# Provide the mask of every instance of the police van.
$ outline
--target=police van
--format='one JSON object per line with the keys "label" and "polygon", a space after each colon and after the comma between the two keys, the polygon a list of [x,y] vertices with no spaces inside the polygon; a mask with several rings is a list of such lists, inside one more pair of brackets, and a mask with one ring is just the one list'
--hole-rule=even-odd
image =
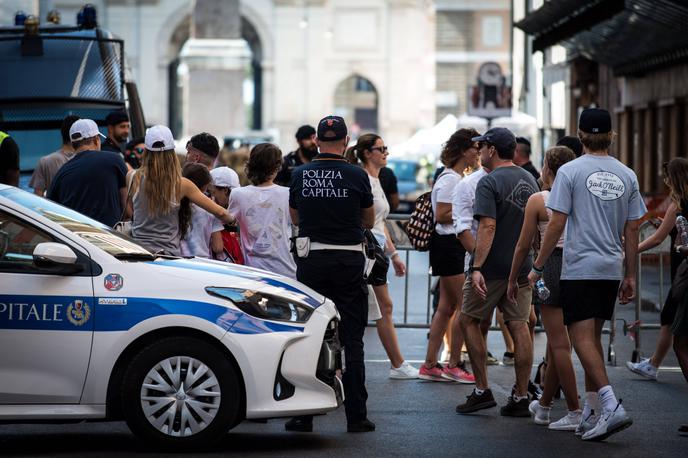
{"label": "police van", "polygon": [[67,115],[76,115],[82,118],[93,119],[105,134],[105,118],[111,111],[127,110],[131,122],[131,138],[144,137],[145,121],[136,85],[130,77],[126,67],[124,41],[98,25],[95,7],[87,4],[79,13],[76,26],[57,23],[39,24],[38,18],[17,13],[14,26],[0,26],[0,130],[9,134],[20,147],[20,187],[27,190],[30,177],[40,158],[58,149],[61,144],[60,126]]}
{"label": "police van", "polygon": [[259,419],[323,413],[336,409],[344,400],[340,378],[341,360],[337,331],[339,316],[332,302],[297,281],[257,269],[214,261],[156,255],[102,224],[48,200],[10,186],[0,185],[0,418],[0,422],[125,420],[132,431],[142,439],[166,446],[193,447],[212,443],[244,419]]}

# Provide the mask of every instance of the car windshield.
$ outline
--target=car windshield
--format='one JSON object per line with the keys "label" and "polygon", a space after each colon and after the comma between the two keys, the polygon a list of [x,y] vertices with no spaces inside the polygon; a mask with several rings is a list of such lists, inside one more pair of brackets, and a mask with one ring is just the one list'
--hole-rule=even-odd
{"label": "car windshield", "polygon": [[111,255],[122,259],[149,258],[153,256],[149,251],[137,244],[132,240],[113,230],[107,226],[79,213],[31,193],[15,188],[10,188],[0,191],[0,195],[44,217],[68,230]]}
{"label": "car windshield", "polygon": [[416,181],[417,164],[415,162],[407,161],[394,161],[390,160],[388,163],[388,167],[392,169],[395,175],[399,181]]}

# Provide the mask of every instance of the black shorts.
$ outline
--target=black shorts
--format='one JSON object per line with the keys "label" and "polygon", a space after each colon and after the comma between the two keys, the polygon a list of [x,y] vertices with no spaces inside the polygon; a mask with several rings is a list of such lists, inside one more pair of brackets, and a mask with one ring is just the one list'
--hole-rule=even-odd
{"label": "black shorts", "polygon": [[678,302],[672,296],[672,290],[670,289],[660,315],[660,322],[662,326],[672,325],[675,319],[678,307]]}
{"label": "black shorts", "polygon": [[597,319],[610,320],[613,314],[620,284],[619,280],[560,280],[560,300],[563,311],[564,321],[565,326],[575,322],[596,318]]}
{"label": "black shorts", "polygon": [[550,292],[550,296],[544,300],[540,299],[534,288],[533,295],[533,302],[537,305],[544,305],[561,308],[560,297],[560,279],[562,267],[563,252],[561,248],[555,248],[543,267],[543,274],[542,278]]}
{"label": "black shorts", "polygon": [[461,244],[455,234],[441,235],[433,232],[431,240],[429,254],[430,264],[433,276],[452,276],[464,273],[464,259],[466,252]]}

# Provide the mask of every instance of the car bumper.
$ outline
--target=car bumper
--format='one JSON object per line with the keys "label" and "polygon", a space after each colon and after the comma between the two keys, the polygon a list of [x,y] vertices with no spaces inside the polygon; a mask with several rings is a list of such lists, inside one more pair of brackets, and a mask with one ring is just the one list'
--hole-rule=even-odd
{"label": "car bumper", "polygon": [[321,414],[334,410],[342,404],[344,396],[341,382],[336,375],[341,368],[341,353],[337,336],[338,314],[333,303],[329,300],[317,309],[305,325],[302,332],[278,332],[255,335],[238,335],[228,332],[222,340],[234,355],[241,369],[246,393],[246,419],[285,417],[296,415]]}

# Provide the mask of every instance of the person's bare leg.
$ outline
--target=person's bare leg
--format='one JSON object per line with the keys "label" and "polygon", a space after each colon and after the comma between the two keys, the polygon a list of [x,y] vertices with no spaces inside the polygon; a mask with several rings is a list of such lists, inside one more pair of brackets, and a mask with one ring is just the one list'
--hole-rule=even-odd
{"label": "person's bare leg", "polygon": [[672,346],[673,340],[673,336],[670,325],[663,325],[660,329],[658,338],[655,350],[653,354],[650,359],[650,364],[656,368],[659,368],[669,351]]}
{"label": "person's bare leg", "polygon": [[578,394],[576,384],[576,377],[571,358],[571,346],[567,330],[563,323],[563,313],[561,308],[544,305],[541,308],[541,315],[547,336],[549,349],[544,391],[541,400],[542,405],[550,405],[557,390],[561,385],[569,411],[579,410]]}
{"label": "person's bare leg", "polygon": [[505,325],[502,312],[498,308],[495,313],[496,313],[496,317],[497,323],[502,333],[505,345],[505,351],[510,353],[514,353],[514,341],[510,333],[508,326]]}
{"label": "person's bare leg", "polygon": [[449,322],[455,311],[459,293],[458,284],[459,280],[463,278],[463,274],[454,276],[440,277],[440,298],[436,313],[433,318],[430,329],[427,351],[425,361],[425,365],[428,369],[434,367],[437,362],[438,353],[441,343]]}
{"label": "person's bare leg", "polygon": [[464,277],[462,274],[458,283],[457,296],[457,306],[456,311],[452,319],[450,329],[452,337],[451,336],[450,359],[448,365],[451,368],[455,367],[461,363],[461,351],[464,344],[464,338],[460,323],[460,318],[463,296],[460,292],[462,291],[464,281]]}
{"label": "person's bare leg", "polygon": [[404,361],[399,347],[392,317],[393,309],[393,305],[387,285],[373,286],[374,293],[379,305],[382,317],[376,322],[376,326],[379,338],[385,350],[393,368],[399,368]]}
{"label": "person's bare leg", "polygon": [[528,324],[531,337],[531,339],[534,343],[534,337],[535,327],[537,323],[537,316],[536,316],[534,304],[531,304],[530,313]]}
{"label": "person's bare leg", "polygon": [[475,377],[476,389],[483,390],[488,388],[486,357],[487,353],[486,346],[486,342],[480,328],[480,320],[461,313],[460,318],[460,322],[468,351],[472,369]]}
{"label": "person's bare leg", "polygon": [[514,355],[515,353],[514,363],[516,378],[516,395],[520,397],[527,396],[527,390],[530,377],[530,372],[532,367],[533,353],[532,341],[530,335],[530,331],[527,322],[523,321],[512,321],[506,323],[514,340]]}
{"label": "person's bare leg", "polygon": [[602,320],[590,319],[585,320],[572,323],[568,326],[569,334],[574,348],[585,371],[586,379],[586,391],[591,392],[597,392],[600,388],[609,384],[609,382],[604,364],[604,358],[600,340],[596,329],[598,325],[601,333],[601,327],[595,322]]}

